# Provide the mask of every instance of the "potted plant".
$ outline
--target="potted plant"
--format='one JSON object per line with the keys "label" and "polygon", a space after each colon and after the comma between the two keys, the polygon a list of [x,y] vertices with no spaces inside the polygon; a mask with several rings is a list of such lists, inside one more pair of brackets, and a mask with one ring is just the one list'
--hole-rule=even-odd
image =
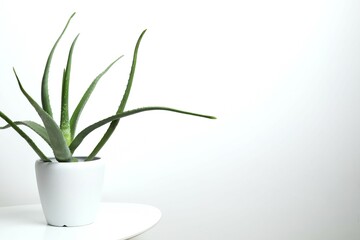
{"label": "potted plant", "polygon": [[[131,68],[126,88],[116,113],[95,123],[76,133],[77,124],[82,111],[98,82],[102,77],[122,56],[113,61],[108,67],[95,78],[85,92],[71,116],[69,114],[69,102],[68,95],[73,51],[79,35],[75,37],[69,50],[67,62],[62,78],[61,111],[60,124],[56,123],[53,117],[48,90],[48,84],[49,72],[54,52],[75,13],[73,13],[69,19],[65,27],[55,43],[48,57],[43,75],[41,87],[42,107],[29,95],[22,85],[19,77],[14,68],[13,69],[19,88],[40,117],[42,124],[31,121],[13,121],[0,110],[0,117],[8,124],[0,129],[5,129],[11,127],[24,138],[41,159],[36,161],[35,166],[38,188],[43,211],[48,224],[58,226],[77,226],[89,224],[94,221],[100,200],[104,170],[104,163],[97,155],[117,127],[120,119],[128,116],[147,111],[162,110],[212,119],[216,117],[165,107],[145,107],[124,111],[129,95],[134,77],[139,46],[146,30],[142,32],[137,41],[134,51]],[[73,154],[85,138],[94,130],[108,124],[107,130],[89,156],[79,157]],[[41,137],[53,150],[54,157],[47,157],[30,137],[19,127],[20,125],[28,127]]]}

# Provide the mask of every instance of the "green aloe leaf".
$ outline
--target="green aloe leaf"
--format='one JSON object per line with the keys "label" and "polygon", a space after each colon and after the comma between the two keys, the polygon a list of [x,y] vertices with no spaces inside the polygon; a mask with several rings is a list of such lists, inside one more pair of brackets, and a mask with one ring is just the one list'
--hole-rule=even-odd
{"label": "green aloe leaf", "polygon": [[133,57],[132,64],[130,72],[128,81],[127,86],[126,88],[120,104],[118,108],[117,113],[120,113],[124,111],[126,105],[131,89],[134,77],[136,67],[138,50],[142,39],[146,31],[146,28],[141,34],[138,39],[135,47]]}
{"label": "green aloe leaf", "polygon": [[[156,106],[154,107],[145,107],[127,111],[111,116],[95,123],[86,128],[77,135],[69,147],[71,152],[74,153],[74,152],[78,146],[79,146],[86,136],[96,129],[108,123],[118,119],[136,114],[142,112],[156,110],[161,110],[170,111],[178,113],[190,115],[212,119],[217,119],[213,116],[206,115],[195,113],[189,112],[181,110],[165,107],[160,107]],[[90,156],[89,158],[88,156],[87,160],[91,160]]]}
{"label": "green aloe leaf", "polygon": [[[146,31],[146,28],[141,34],[138,39],[135,47],[133,57],[132,64],[126,89],[123,96],[120,104],[116,113],[118,114],[124,112],[125,107],[130,93],[134,77],[136,67],[138,50],[142,39]],[[120,120],[116,120],[112,122],[111,123],[107,130],[99,142],[94,149],[89,155],[87,160],[92,160],[106,143],[111,136],[115,130]]]}
{"label": "green aloe leaf", "polygon": [[74,12],[69,19],[66,25],[61,34],[55,43],[48,57],[43,76],[42,80],[41,91],[41,95],[43,110],[49,114],[51,116],[53,116],[51,107],[50,102],[48,88],[48,80],[50,67],[52,60],[53,55],[58,43],[62,37],[69,24],[71,19],[72,19],[75,14]]}
{"label": "green aloe leaf", "polygon": [[73,113],[71,118],[70,120],[71,136],[72,141],[75,135],[77,124],[82,111],[95,88],[98,82],[102,77],[118,60],[124,56],[122,55],[114,61],[102,72],[95,78],[86,91],[82,97]]}
{"label": "green aloe leaf", "polygon": [[47,131],[49,138],[55,157],[58,161],[70,161],[72,156],[60,129],[50,115],[39,106],[23,88],[18,76],[16,73],[15,69],[13,69],[19,86],[21,91],[35,109],[42,120],[45,127]]}
{"label": "green aloe leaf", "polygon": [[[46,130],[44,127],[37,123],[32,121],[16,121],[13,123],[17,125],[22,125],[26,126],[31,129],[36,133],[51,146],[49,138]],[[9,124],[6,125],[0,128],[1,129],[6,129],[12,126]]]}
{"label": "green aloe leaf", "polygon": [[72,57],[75,44],[79,36],[80,35],[77,35],[72,44],[68,55],[68,59],[66,68],[64,73],[62,85],[62,92],[61,111],[60,128],[66,141],[67,145],[70,145],[72,139],[71,138],[70,126],[69,115],[69,105],[68,101],[69,95],[69,86],[71,69],[72,61]]}
{"label": "green aloe leaf", "polygon": [[10,119],[2,112],[0,110],[0,117],[6,121],[20,136],[24,138],[27,142],[43,161],[49,161],[50,163],[50,159],[48,159],[44,154],[37,146],[27,134],[23,131]]}

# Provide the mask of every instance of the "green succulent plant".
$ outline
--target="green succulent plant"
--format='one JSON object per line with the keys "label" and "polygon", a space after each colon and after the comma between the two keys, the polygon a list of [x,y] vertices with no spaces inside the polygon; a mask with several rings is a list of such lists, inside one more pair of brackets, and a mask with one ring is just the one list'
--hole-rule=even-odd
{"label": "green succulent plant", "polygon": [[[102,77],[122,56],[113,61],[109,66],[94,79],[83,95],[70,118],[69,115],[69,101],[68,96],[73,50],[79,35],[73,40],[68,56],[66,67],[63,72],[61,102],[61,117],[59,125],[54,121],[48,91],[48,82],[50,66],[52,61],[53,55],[58,43],[64,34],[69,24],[75,13],[73,13],[69,19],[65,27],[55,43],[48,57],[43,75],[41,87],[41,93],[42,107],[25,91],[15,70],[13,70],[20,89],[23,94],[39,115],[42,121],[43,125],[37,123],[33,121],[13,121],[0,110],[0,117],[6,121],[7,125],[0,127],[0,129],[5,129],[11,127],[24,138],[43,161],[51,161],[66,162],[79,161],[73,155],[76,149],[89,134],[94,130],[109,123],[108,129],[90,154],[87,156],[86,161],[93,160],[97,154],[105,144],[116,128],[121,118],[147,111],[158,110],[162,110],[212,119],[216,117],[189,112],[172,108],[158,106],[144,107],[125,111],[125,107],[129,96],[134,77],[137,60],[137,55],[140,43],[146,31],[145,29],[138,38],[134,51],[131,68],[126,88],[116,113],[89,126],[76,134],[76,128],[81,113],[98,82]],[[55,158],[48,158],[39,148],[34,142],[19,126],[20,124],[31,129],[43,139],[50,146],[53,151]]]}

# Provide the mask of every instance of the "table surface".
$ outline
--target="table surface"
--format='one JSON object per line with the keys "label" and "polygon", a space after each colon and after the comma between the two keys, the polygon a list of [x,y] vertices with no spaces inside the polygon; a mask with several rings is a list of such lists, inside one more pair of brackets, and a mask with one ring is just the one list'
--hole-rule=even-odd
{"label": "table surface", "polygon": [[117,240],[128,239],[136,236],[150,229],[160,220],[161,216],[160,210],[152,206],[142,204],[126,203],[102,203],[100,207],[97,219],[95,223],[86,226],[78,227],[54,227],[47,224],[40,205],[25,205],[0,208],[0,239],[13,240],[33,239],[52,240],[76,240],[80,239],[95,240],[103,240],[112,239]]}

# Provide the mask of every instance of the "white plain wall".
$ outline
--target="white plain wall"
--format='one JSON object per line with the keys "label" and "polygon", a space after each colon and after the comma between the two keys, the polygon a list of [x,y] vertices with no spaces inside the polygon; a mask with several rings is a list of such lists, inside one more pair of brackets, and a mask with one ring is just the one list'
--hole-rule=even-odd
{"label": "white plain wall", "polygon": [[[138,67],[128,108],[150,105],[164,105],[216,115],[219,120],[213,121],[162,112],[147,113],[122,120],[118,130],[100,154],[108,163],[104,196],[104,200],[142,202],[159,206],[165,214],[176,216],[179,221],[186,219],[187,224],[213,231],[214,238],[245,239],[339,239],[355,240],[360,238],[359,216],[360,212],[360,107],[360,2],[355,0],[255,1],[136,1],[20,1],[0,0],[0,109],[16,120],[39,119],[18,90],[11,69],[14,65],[28,92],[39,101],[41,76],[48,52],[72,11],[77,13],[56,53],[50,81],[53,109],[59,105],[59,83],[69,45],[77,33],[81,33],[74,55],[71,95],[75,103],[91,80],[119,55],[125,54],[124,58],[110,71],[99,85],[84,113],[80,125],[84,126],[113,113],[117,107],[128,75],[134,44],[141,31],[147,28],[140,50]],[[0,206],[39,202],[33,167],[37,155],[11,130],[0,131]],[[92,135],[78,153],[87,154],[103,131],[99,131]],[[218,228],[206,229],[207,224],[218,222]],[[51,155],[50,150],[38,139],[39,144]]]}

